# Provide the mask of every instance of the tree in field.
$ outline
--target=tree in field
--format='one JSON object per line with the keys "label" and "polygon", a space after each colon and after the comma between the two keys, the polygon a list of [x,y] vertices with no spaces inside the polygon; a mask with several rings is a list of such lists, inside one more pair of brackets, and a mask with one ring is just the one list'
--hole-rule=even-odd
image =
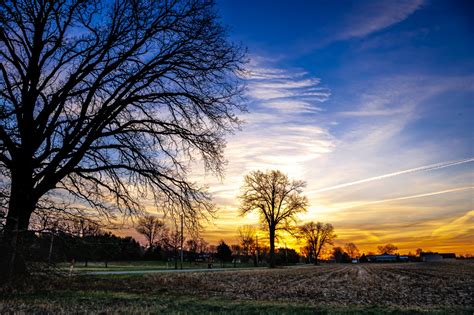
{"label": "tree in field", "polygon": [[223,267],[224,267],[225,262],[228,262],[232,260],[232,251],[230,247],[222,240],[221,240],[216,249],[217,250],[216,257],[220,260]]}
{"label": "tree in field", "polygon": [[242,109],[240,100],[242,93],[240,74],[243,58],[240,48],[228,42],[225,31],[216,18],[212,1],[192,0],[133,1],[77,0],[51,1],[29,0],[5,0],[0,2],[0,157],[1,191],[7,191],[8,204],[1,253],[1,275],[21,273],[25,270],[20,251],[32,214],[46,202],[70,199],[109,216],[115,213],[131,214],[143,211],[143,200],[153,200],[173,215],[180,214],[185,216],[187,224],[197,224],[199,217],[213,211],[210,195],[186,178],[188,162],[199,155],[206,169],[219,173],[223,164],[224,133],[238,126],[237,112]]}
{"label": "tree in field", "polygon": [[359,254],[359,250],[357,247],[354,243],[347,243],[344,248],[346,253],[348,254],[351,259],[353,259],[358,258],[360,253]]}
{"label": "tree in field", "polygon": [[377,247],[380,254],[394,254],[398,247],[393,244],[390,243],[382,246],[379,246]]}
{"label": "tree in field", "polygon": [[154,216],[150,215],[146,215],[139,219],[136,227],[136,231],[143,235],[146,238],[148,247],[151,251],[159,239],[160,239],[161,235],[164,231],[165,223],[161,220],[160,220]]}
{"label": "tree in field", "polygon": [[307,250],[310,254],[311,252],[311,256],[314,260],[314,264],[318,264],[318,258],[322,250],[328,245],[333,245],[333,242],[336,237],[332,224],[328,223],[325,224],[320,222],[315,223],[313,222],[309,222],[299,227],[299,237],[304,240],[307,244]]}
{"label": "tree in field", "polygon": [[270,247],[270,268],[275,267],[275,240],[277,231],[283,229],[289,229],[292,222],[295,221],[296,215],[305,211],[308,205],[307,198],[301,195],[302,190],[305,186],[305,181],[289,180],[288,176],[277,170],[266,171],[268,172],[255,171],[245,176],[244,184],[241,188],[242,192],[240,196],[241,204],[240,210],[242,215],[255,211],[259,213],[261,222],[268,228]]}
{"label": "tree in field", "polygon": [[256,229],[254,226],[250,225],[246,225],[239,227],[238,231],[239,233],[239,240],[243,254],[245,257],[250,256],[255,245],[255,241]]}

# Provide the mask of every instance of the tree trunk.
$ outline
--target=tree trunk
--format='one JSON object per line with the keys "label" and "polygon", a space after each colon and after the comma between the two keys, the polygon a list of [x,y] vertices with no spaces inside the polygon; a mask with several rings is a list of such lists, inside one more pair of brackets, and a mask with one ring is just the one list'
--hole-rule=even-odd
{"label": "tree trunk", "polygon": [[0,273],[0,278],[11,280],[23,276],[27,273],[25,260],[28,246],[28,228],[31,215],[36,206],[36,200],[33,196],[33,189],[31,184],[31,177],[25,176],[25,172],[22,172],[21,176],[13,175],[12,178],[8,211],[2,244],[2,253],[4,253],[0,259],[1,268]]}
{"label": "tree trunk", "polygon": [[319,265],[318,256],[319,258],[320,251],[318,251],[314,253],[314,263],[315,265]]}
{"label": "tree trunk", "polygon": [[275,228],[271,226],[270,229],[269,233],[270,239],[270,263],[269,267],[272,268],[276,267],[275,266]]}

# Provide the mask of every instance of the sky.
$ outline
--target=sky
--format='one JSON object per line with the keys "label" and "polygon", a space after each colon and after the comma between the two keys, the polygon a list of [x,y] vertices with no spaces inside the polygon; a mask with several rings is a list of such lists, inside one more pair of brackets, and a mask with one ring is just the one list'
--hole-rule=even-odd
{"label": "sky", "polygon": [[[237,243],[237,228],[244,224],[256,224],[257,214],[240,217],[238,196],[244,175],[253,170],[279,169],[292,178],[308,182],[304,192],[310,203],[307,213],[299,217],[300,222],[319,221],[332,223],[338,236],[336,245],[354,242],[363,252],[375,251],[378,245],[392,243],[398,246],[400,252],[414,251],[420,247],[425,250],[474,254],[474,36],[474,2],[470,1],[241,1],[218,0],[216,5],[221,22],[229,28],[229,38],[247,48],[249,60],[245,76],[248,113],[240,115],[244,122],[241,131],[227,137],[225,177],[220,179],[196,170],[193,178],[208,185],[218,209],[217,218],[207,226],[203,236],[212,242],[223,239],[230,243]],[[279,245],[288,243],[298,247],[294,240],[282,238]]]}

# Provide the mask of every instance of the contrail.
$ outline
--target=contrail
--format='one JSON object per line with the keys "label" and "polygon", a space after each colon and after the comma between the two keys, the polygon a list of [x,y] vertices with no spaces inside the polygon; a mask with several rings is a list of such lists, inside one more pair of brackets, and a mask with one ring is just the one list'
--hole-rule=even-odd
{"label": "contrail", "polygon": [[315,190],[310,191],[309,193],[315,193],[333,190],[347,187],[355,185],[388,178],[418,172],[435,170],[453,166],[467,163],[474,162],[474,157],[466,158],[467,159],[438,163],[400,171],[373,177],[368,178],[346,183],[332,186]]}
{"label": "contrail", "polygon": [[405,200],[412,199],[427,197],[432,196],[449,193],[463,191],[471,189],[474,189],[474,186],[464,186],[466,187],[462,187],[445,190],[427,193],[407,196],[400,197],[380,200],[366,202],[362,202],[358,204],[346,206],[346,207],[343,206],[339,208],[334,208],[338,210],[370,205],[389,202]]}

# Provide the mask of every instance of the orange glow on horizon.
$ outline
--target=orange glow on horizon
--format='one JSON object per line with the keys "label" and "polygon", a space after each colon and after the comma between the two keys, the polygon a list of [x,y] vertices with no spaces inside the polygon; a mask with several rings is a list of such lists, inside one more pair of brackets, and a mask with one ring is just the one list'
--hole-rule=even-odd
{"label": "orange glow on horizon", "polygon": [[[418,248],[428,251],[439,252],[453,252],[459,255],[474,254],[474,243],[470,232],[473,228],[470,223],[474,217],[474,209],[450,225],[441,223],[421,230],[417,229],[412,232],[396,232],[396,225],[389,230],[369,230],[339,227],[335,224],[335,231],[338,236],[335,241],[334,246],[344,247],[349,242],[355,243],[361,253],[377,252],[377,246],[389,243],[395,244],[398,248],[397,252],[401,254],[415,253]],[[230,244],[238,244],[238,230],[239,226],[253,223],[238,215],[232,218],[226,217],[204,227],[201,236],[212,245],[216,245],[221,239]],[[276,248],[293,248],[298,252],[305,245],[303,241],[299,240],[285,232],[280,234],[276,243]],[[131,236],[144,243],[142,237],[132,227],[113,231],[116,235],[125,236]],[[268,246],[268,237],[266,231],[261,229],[259,224],[254,224],[257,228],[259,246]],[[329,244],[328,248],[333,249]],[[256,218],[252,216],[252,221]]]}

